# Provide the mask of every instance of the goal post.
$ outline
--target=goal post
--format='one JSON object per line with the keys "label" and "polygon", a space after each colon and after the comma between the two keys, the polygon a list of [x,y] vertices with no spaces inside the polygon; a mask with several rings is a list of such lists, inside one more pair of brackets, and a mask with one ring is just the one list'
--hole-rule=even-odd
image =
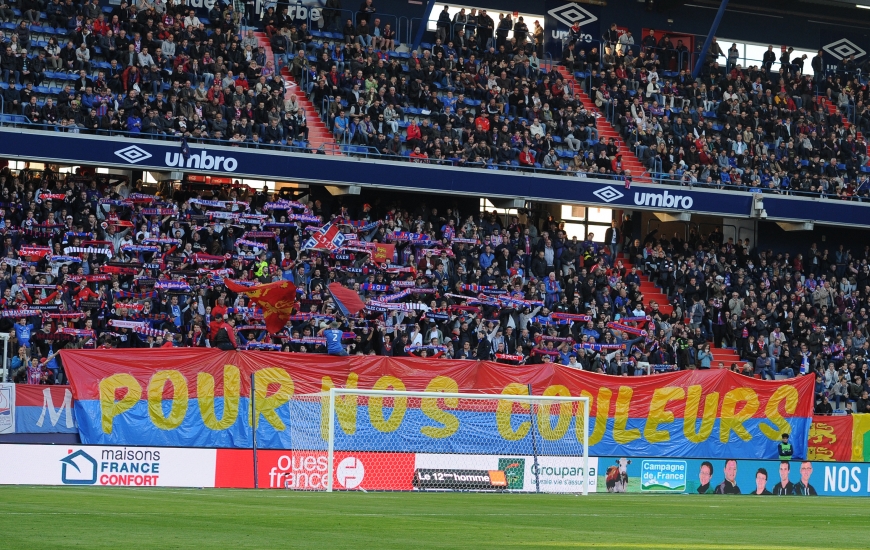
{"label": "goal post", "polygon": [[363,489],[362,477],[395,475],[397,479],[371,486],[377,490],[537,492],[588,493],[591,481],[589,443],[590,398],[583,396],[504,394],[380,390],[332,387],[321,398],[323,433],[326,440],[326,491]]}

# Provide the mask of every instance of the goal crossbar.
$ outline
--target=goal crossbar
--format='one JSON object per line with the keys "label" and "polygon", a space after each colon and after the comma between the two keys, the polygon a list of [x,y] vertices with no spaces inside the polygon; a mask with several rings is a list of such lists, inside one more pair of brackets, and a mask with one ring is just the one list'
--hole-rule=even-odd
{"label": "goal crossbar", "polygon": [[589,454],[588,450],[590,406],[590,398],[585,396],[540,396],[528,395],[440,392],[359,389],[349,388],[334,388],[329,388],[328,441],[328,477],[327,492],[333,492],[334,469],[336,398],[339,395],[376,396],[381,397],[402,397],[440,399],[448,398],[490,400],[502,400],[525,404],[540,403],[555,403],[576,402],[583,403],[583,475],[587,477],[582,486],[582,495],[588,495],[588,476]]}

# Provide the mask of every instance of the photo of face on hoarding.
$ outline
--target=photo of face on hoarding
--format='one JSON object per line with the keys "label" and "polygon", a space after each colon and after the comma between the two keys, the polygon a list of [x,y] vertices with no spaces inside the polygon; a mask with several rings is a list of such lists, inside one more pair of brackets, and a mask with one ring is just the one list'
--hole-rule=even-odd
{"label": "photo of face on hoarding", "polygon": [[818,494],[809,482],[813,471],[812,463],[808,461],[801,462],[800,472],[801,480],[797,483],[794,484],[793,490],[792,494],[802,496],[814,496]]}
{"label": "photo of face on hoarding", "polygon": [[780,482],[773,487],[772,494],[779,496],[785,496],[793,494],[794,484],[789,480],[790,468],[790,463],[787,461],[782,461],[779,466],[779,470]]}
{"label": "photo of face on hoarding", "polygon": [[766,468],[759,468],[756,473],[756,479],[755,477],[756,486],[755,490],[750,494],[755,495],[771,495],[772,493],[766,489],[766,485],[768,478],[768,474]]}
{"label": "photo of face on hoarding", "polygon": [[708,461],[703,461],[699,470],[699,480],[700,484],[697,490],[697,494],[714,494],[714,489],[710,484],[713,473],[713,467],[712,463]]}
{"label": "photo of face on hoarding", "polygon": [[742,494],[736,482],[737,470],[737,461],[733,459],[728,459],[723,470],[725,480],[715,488],[715,494]]}

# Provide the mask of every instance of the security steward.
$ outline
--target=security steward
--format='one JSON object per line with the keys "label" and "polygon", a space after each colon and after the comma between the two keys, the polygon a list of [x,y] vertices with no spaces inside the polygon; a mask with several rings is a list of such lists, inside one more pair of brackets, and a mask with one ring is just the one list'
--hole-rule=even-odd
{"label": "security steward", "polygon": [[782,433],[782,442],[778,445],[779,461],[787,461],[791,460],[793,453],[793,448],[789,441],[789,433]]}

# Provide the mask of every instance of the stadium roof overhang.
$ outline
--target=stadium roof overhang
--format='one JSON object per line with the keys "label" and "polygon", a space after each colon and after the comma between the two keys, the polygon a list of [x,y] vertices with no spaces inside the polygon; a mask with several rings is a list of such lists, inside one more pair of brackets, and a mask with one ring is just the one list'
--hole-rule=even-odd
{"label": "stadium roof overhang", "polygon": [[353,157],[292,153],[283,151],[191,144],[189,157],[184,160],[178,141],[135,140],[89,135],[26,130],[18,128],[0,128],[0,157],[11,159],[159,171],[189,172],[272,180],[276,179],[337,186],[355,186],[441,194],[456,194],[492,198],[515,199],[661,212],[668,214],[692,213],[742,218],[754,217],[775,221],[859,226],[870,228],[870,204],[837,200],[670,186],[634,184],[628,190],[622,182],[599,178],[580,178],[499,170],[473,170],[446,166],[424,165]]}

